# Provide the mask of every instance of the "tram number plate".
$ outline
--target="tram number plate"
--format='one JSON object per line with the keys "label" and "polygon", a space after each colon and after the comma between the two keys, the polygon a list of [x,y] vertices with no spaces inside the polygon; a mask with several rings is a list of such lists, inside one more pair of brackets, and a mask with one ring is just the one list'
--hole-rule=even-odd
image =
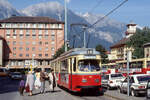
{"label": "tram number plate", "polygon": [[96,56],[84,56],[84,58],[91,59],[96,59]]}

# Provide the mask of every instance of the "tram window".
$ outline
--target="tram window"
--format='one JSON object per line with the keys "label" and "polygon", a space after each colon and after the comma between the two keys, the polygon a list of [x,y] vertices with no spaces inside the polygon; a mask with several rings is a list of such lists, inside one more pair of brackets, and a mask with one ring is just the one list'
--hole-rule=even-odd
{"label": "tram window", "polygon": [[72,71],[72,59],[70,59],[70,71]]}
{"label": "tram window", "polygon": [[74,58],[73,63],[73,70],[75,73],[76,69],[76,58]]}
{"label": "tram window", "polygon": [[80,71],[87,72],[89,72],[100,71],[100,67],[98,61],[94,60],[80,60],[78,63],[78,67]]}
{"label": "tram window", "polygon": [[63,60],[62,62],[61,60],[61,71],[68,71],[68,64],[67,60]]}

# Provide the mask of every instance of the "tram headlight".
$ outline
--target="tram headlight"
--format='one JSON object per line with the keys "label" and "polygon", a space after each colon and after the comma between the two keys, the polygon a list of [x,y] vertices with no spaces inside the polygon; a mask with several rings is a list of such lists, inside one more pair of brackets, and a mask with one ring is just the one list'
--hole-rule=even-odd
{"label": "tram headlight", "polygon": [[100,79],[95,79],[95,83],[96,81],[98,84],[99,80]]}
{"label": "tram headlight", "polygon": [[84,83],[87,82],[87,79],[82,79],[83,84]]}

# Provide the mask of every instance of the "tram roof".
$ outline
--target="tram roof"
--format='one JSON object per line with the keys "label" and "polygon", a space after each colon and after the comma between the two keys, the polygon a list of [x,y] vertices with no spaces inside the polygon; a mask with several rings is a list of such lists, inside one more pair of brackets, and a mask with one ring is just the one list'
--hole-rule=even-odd
{"label": "tram roof", "polygon": [[96,55],[100,55],[100,53],[93,48],[76,48],[72,49],[62,54],[61,56],[67,56],[80,55],[87,55],[85,54],[89,55],[87,54],[91,55],[89,54],[94,55],[92,54]]}

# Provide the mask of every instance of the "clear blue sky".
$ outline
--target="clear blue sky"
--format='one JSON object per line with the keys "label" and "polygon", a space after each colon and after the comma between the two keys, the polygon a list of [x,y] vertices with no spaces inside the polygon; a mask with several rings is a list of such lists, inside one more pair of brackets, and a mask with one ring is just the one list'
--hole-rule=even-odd
{"label": "clear blue sky", "polygon": [[[140,26],[149,26],[150,28],[150,0],[128,0],[128,2],[126,3],[109,16],[109,17],[121,22],[128,23],[131,21],[132,21],[139,25]],[[92,10],[93,13],[107,14],[110,10],[116,7],[120,2],[125,1],[123,0],[70,0],[70,2],[68,4],[68,8],[72,10],[73,11],[78,12],[82,12],[82,13],[86,12],[90,12]],[[20,10],[33,4],[36,4],[41,2],[56,1],[61,2],[59,3],[63,4],[64,0],[8,0],[15,8]],[[99,1],[100,3],[93,11],[92,9],[96,6]]]}

